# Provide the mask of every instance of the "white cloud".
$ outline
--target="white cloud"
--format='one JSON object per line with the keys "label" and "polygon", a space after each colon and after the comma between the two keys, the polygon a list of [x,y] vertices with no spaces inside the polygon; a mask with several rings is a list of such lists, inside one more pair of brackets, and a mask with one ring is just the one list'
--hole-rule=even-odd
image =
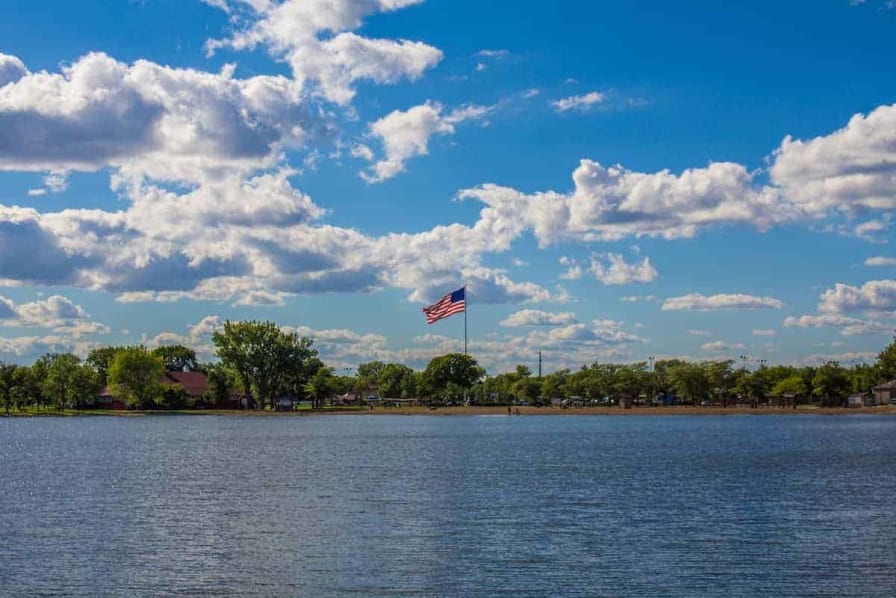
{"label": "white cloud", "polygon": [[872,257],[865,260],[864,265],[871,267],[885,267],[896,266],[896,257],[880,257]]}
{"label": "white cloud", "polygon": [[189,328],[190,335],[195,337],[206,336],[210,336],[215,332],[223,330],[224,325],[224,321],[219,315],[211,315],[205,317],[199,322]]}
{"label": "white cloud", "polygon": [[701,345],[701,349],[708,352],[720,353],[744,349],[745,345],[741,343],[729,343],[719,340]]}
{"label": "white cloud", "polygon": [[896,311],[896,280],[875,280],[864,283],[861,287],[840,283],[835,284],[833,288],[827,290],[821,295],[818,310],[825,313],[833,314],[859,312],[891,312]]}
{"label": "white cloud", "polygon": [[621,301],[629,303],[646,302],[652,302],[657,301],[657,297],[654,295],[629,295],[620,297]]}
{"label": "white cloud", "polygon": [[394,83],[405,78],[415,80],[441,60],[443,52],[425,43],[406,40],[374,39],[359,36],[351,31],[361,27],[364,17],[373,13],[393,11],[418,3],[423,0],[288,0],[278,3],[255,0],[233,0],[227,6],[230,11],[237,10],[240,14],[236,21],[244,24],[230,38],[206,42],[209,53],[226,47],[238,50],[250,50],[260,45],[265,47],[272,56],[285,60],[291,67],[295,79],[302,87],[309,86],[329,100],[343,105],[349,103],[355,95],[354,82],[367,80],[380,84]]}
{"label": "white cloud", "polygon": [[551,106],[558,112],[565,112],[571,110],[586,110],[596,104],[603,102],[605,99],[605,94],[593,91],[586,94],[570,96],[551,102]]}
{"label": "white cloud", "polygon": [[811,213],[824,213],[831,210],[854,211],[860,208],[875,209],[893,209],[896,205],[896,105],[877,107],[869,115],[855,114],[845,127],[833,133],[806,141],[795,140],[788,135],[774,154],[774,160],[770,172],[772,180],[780,186],[787,197]]}
{"label": "white cloud", "polygon": [[58,333],[65,333],[76,339],[86,335],[110,332],[108,326],[91,320],[89,314],[80,306],[76,304],[66,297],[59,295],[52,295],[46,298],[33,302],[18,304],[0,295],[0,324],[11,327],[36,327],[50,329]]}
{"label": "white cloud", "polygon": [[652,282],[658,278],[658,273],[647,256],[639,263],[627,263],[622,255],[611,253],[605,255],[598,255],[593,257],[591,262],[590,271],[596,279],[607,285],[617,285]]}
{"label": "white cloud", "polygon": [[707,311],[729,309],[749,310],[754,309],[780,309],[785,305],[780,300],[770,297],[761,297],[744,294],[719,294],[708,296],[697,294],[691,294],[683,296],[667,298],[662,306],[662,310],[682,310]]}
{"label": "white cloud", "polygon": [[776,330],[772,329],[753,329],[752,334],[756,337],[773,337],[777,334]]}
{"label": "white cloud", "polygon": [[882,322],[871,321],[834,314],[823,314],[821,315],[805,315],[798,317],[789,317],[784,320],[784,326],[805,328],[814,327],[836,327],[841,328],[841,335],[848,336],[871,334],[890,334],[895,327]]}
{"label": "white cloud", "polygon": [[17,81],[29,73],[28,72],[23,62],[18,57],[0,53],[0,89],[6,85]]}
{"label": "white cloud", "polygon": [[480,106],[466,106],[444,114],[442,104],[429,101],[404,111],[396,110],[369,125],[369,134],[382,142],[386,157],[371,166],[370,172],[362,173],[362,177],[370,183],[381,182],[393,177],[402,172],[406,161],[414,157],[428,154],[429,139],[434,135],[454,135],[456,125],[465,121],[481,119],[489,112],[491,108]]}
{"label": "white cloud", "polygon": [[698,329],[690,329],[686,331],[689,335],[701,337],[707,337],[712,336],[713,333],[711,331]]}
{"label": "white cloud", "polygon": [[[269,76],[235,79],[227,69],[219,74],[166,67],[142,59],[129,66],[100,53],[90,53],[62,69],[61,73],[29,73],[13,83],[0,88],[0,129],[6,133],[0,141],[0,170],[96,170],[111,164],[130,176],[146,175],[166,180],[195,181],[210,168],[244,169],[272,165],[282,149],[299,147],[308,139],[309,131],[324,126],[326,118],[310,115],[298,87],[286,77]],[[65,179],[56,171],[46,181],[49,188],[61,190]]]}
{"label": "white cloud", "polygon": [[555,313],[529,309],[525,309],[512,314],[500,322],[501,326],[508,327],[535,326],[566,326],[578,323],[572,312]]}

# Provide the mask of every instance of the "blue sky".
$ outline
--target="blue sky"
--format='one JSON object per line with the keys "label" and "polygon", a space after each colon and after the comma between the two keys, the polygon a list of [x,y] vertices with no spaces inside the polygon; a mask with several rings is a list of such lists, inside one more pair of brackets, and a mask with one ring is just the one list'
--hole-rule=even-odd
{"label": "blue sky", "polygon": [[811,4],[762,1],[480,2],[461,0],[137,0],[109,3],[3,0],[0,41],[0,360],[28,363],[46,351],[86,352],[102,344],[182,342],[211,357],[210,334],[226,319],[269,319],[314,338],[326,362],[340,369],[378,358],[421,367],[434,355],[463,349],[463,317],[426,325],[420,308],[467,283],[471,352],[493,372],[535,361],[541,349],[548,370],[600,361],[644,361],[650,356],[802,363],[871,361],[896,328],[896,255],[890,242],[896,197],[895,8],[886,0],[821,0]]}

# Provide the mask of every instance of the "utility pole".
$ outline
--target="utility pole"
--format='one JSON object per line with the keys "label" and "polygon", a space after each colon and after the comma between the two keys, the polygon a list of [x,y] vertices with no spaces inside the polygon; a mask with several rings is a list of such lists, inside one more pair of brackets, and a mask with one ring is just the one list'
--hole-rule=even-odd
{"label": "utility pole", "polygon": [[538,352],[538,378],[541,379],[542,377],[542,353],[540,349]]}

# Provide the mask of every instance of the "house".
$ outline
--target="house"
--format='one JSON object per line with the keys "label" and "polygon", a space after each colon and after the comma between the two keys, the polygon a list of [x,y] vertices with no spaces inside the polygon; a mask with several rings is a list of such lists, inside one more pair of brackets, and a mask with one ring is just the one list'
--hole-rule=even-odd
{"label": "house", "polygon": [[165,373],[161,382],[163,385],[168,386],[180,385],[188,396],[195,400],[201,400],[207,393],[209,389],[207,374],[200,372],[172,371]]}
{"label": "house", "polygon": [[865,402],[864,398],[862,394],[853,394],[848,397],[847,402],[847,406],[850,408],[860,408],[865,406]]}
{"label": "house", "polygon": [[[171,387],[179,385],[184,391],[187,396],[195,401],[197,405],[201,403],[209,389],[207,374],[200,372],[187,372],[176,371],[164,373],[160,382],[164,387]],[[94,404],[97,409],[123,410],[127,408],[124,400],[113,395],[110,388],[106,385],[96,398]]]}
{"label": "house", "polygon": [[893,403],[896,398],[896,380],[892,380],[873,388],[873,393],[874,403],[877,405],[885,405]]}
{"label": "house", "polygon": [[124,410],[126,406],[124,401],[122,399],[114,397],[108,387],[104,387],[100,394],[95,398],[94,407],[98,409]]}

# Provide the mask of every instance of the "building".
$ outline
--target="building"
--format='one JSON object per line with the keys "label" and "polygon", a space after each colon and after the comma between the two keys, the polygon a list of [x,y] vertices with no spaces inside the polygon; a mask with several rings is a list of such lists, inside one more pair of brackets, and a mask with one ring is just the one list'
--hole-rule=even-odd
{"label": "building", "polygon": [[170,372],[165,372],[161,383],[166,386],[180,385],[184,390],[187,396],[195,400],[202,400],[209,390],[208,379],[207,375],[202,372],[195,372],[174,371]]}
{"label": "building", "polygon": [[874,403],[877,405],[885,405],[893,403],[896,398],[896,380],[892,380],[873,388],[873,393]]}
{"label": "building", "polygon": [[[209,389],[207,375],[202,372],[185,372],[179,371],[169,372],[165,371],[160,382],[165,387],[181,386],[188,397],[194,401],[197,406],[201,405]],[[102,409],[123,410],[127,408],[124,400],[113,395],[110,389],[107,385],[95,399],[95,408]]]}

